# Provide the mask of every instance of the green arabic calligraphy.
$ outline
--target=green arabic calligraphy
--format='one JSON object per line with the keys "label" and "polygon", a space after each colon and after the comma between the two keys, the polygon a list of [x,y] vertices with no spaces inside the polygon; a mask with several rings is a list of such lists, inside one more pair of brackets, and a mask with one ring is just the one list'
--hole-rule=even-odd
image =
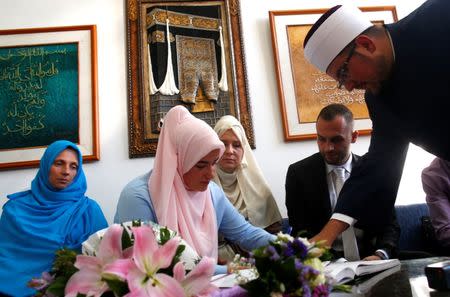
{"label": "green arabic calligraphy", "polygon": [[[46,137],[78,137],[78,135],[71,135],[72,131],[78,128],[78,48],[76,43],[57,45],[28,46],[9,48],[0,48],[0,141],[9,144],[0,144],[0,149],[21,146],[34,145]],[[71,121],[68,128],[64,127],[65,120]],[[74,111],[74,115],[69,115]],[[66,117],[65,112],[69,113]],[[20,140],[16,139],[20,136]]]}

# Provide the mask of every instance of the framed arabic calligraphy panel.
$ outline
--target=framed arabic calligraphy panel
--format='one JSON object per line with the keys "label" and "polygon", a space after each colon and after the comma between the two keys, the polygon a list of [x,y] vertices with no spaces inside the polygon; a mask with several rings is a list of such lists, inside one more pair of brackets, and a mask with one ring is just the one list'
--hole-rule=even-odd
{"label": "framed arabic calligraphy panel", "polygon": [[97,112],[97,87],[96,30],[95,24],[82,26],[0,30],[0,169],[38,166],[40,158],[48,145],[59,139],[69,140],[77,144],[82,152],[84,161],[99,160],[99,154]]}
{"label": "framed arabic calligraphy panel", "polygon": [[156,153],[159,131],[162,120],[169,109],[176,105],[184,105],[195,116],[207,122],[213,127],[220,117],[227,114],[233,115],[240,120],[245,130],[251,146],[255,147],[250,105],[248,94],[240,24],[239,0],[193,1],[139,0],[127,0],[128,87],[129,158],[152,156]]}
{"label": "framed arabic calligraphy panel", "polygon": [[[353,112],[355,120],[355,128],[362,134],[371,134],[371,124],[364,98],[364,91],[356,90],[349,92],[337,89],[336,82],[325,74],[317,69],[305,60],[303,50],[303,40],[314,22],[329,9],[309,9],[307,10],[273,11],[269,11],[272,40],[277,79],[280,107],[282,114],[285,141],[294,141],[312,139],[316,138],[315,122],[318,114],[323,107],[332,103],[340,103],[346,105]],[[384,6],[382,7],[365,7],[359,8],[375,23],[391,23],[398,20],[395,6]]]}

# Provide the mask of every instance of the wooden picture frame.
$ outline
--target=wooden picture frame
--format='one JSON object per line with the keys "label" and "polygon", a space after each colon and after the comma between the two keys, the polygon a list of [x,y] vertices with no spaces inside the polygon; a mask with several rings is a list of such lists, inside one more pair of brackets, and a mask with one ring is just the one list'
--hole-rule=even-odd
{"label": "wooden picture frame", "polygon": [[40,159],[47,146],[56,140],[65,139],[76,143],[80,149],[84,161],[94,161],[100,159],[97,111],[97,45],[95,24],[78,26],[0,30],[0,169],[38,167]]}
{"label": "wooden picture frame", "polygon": [[[355,120],[355,128],[362,135],[371,133],[371,124],[364,98],[364,90],[355,90],[351,92],[337,89],[336,82],[325,74],[317,69],[304,58],[303,47],[303,40],[310,28],[328,8],[318,9],[275,11],[269,11],[270,24],[280,107],[282,115],[284,137],[286,141],[296,141],[312,139],[316,138],[315,122],[318,114],[323,107],[332,103],[343,103],[353,112]],[[391,23],[397,21],[397,15],[395,6],[382,6],[378,7],[363,7],[359,8],[375,23]]]}
{"label": "wooden picture frame", "polygon": [[[251,110],[247,87],[247,82],[240,21],[240,9],[238,0],[196,1],[126,0],[127,16],[128,98],[129,158],[154,156],[156,152],[160,125],[165,114],[171,107],[181,104],[185,106],[197,117],[207,122],[213,127],[220,117],[227,114],[234,115],[242,124],[252,147],[255,147]],[[171,86],[175,85],[179,92],[172,94],[163,87],[169,72],[173,73]],[[215,87],[225,80],[228,89]],[[189,95],[191,84],[197,84],[196,89]],[[198,54],[197,58],[188,57],[192,53]],[[207,81],[213,82],[208,86]],[[167,61],[170,55],[171,61]],[[221,33],[219,27],[223,28]]]}

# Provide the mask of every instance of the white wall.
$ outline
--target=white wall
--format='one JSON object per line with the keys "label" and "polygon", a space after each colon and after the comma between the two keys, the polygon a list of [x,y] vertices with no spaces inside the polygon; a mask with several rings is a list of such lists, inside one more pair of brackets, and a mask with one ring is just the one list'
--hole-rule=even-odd
{"label": "white wall", "polygon": [[[99,202],[108,220],[112,221],[119,193],[126,183],[134,177],[149,170],[153,164],[153,158],[128,159],[126,48],[125,7],[124,0],[42,0],[38,1],[18,0],[0,0],[0,29],[61,26],[88,24],[96,24],[98,33],[98,70],[100,138],[101,161],[85,164],[84,168],[88,181],[88,195]],[[268,10],[280,10],[329,7],[338,4],[338,1],[324,0],[305,1],[293,0],[241,0],[243,16],[242,20],[250,97],[251,101],[257,148],[254,152],[271,186],[283,215],[287,214],[284,205],[284,180],[288,165],[317,151],[315,141],[307,141],[288,143],[284,142],[275,76],[268,15]],[[432,160],[433,156],[411,145],[396,204],[405,204],[423,202],[424,198],[420,180],[420,171]],[[0,172],[0,206],[6,202],[6,195],[29,187],[31,181],[36,173],[36,169],[19,169]],[[386,1],[351,1],[364,6],[396,5],[399,18],[403,17],[424,1],[422,0],[402,1],[398,0]],[[367,149],[369,141],[368,137],[361,137],[353,147],[353,151],[362,155]]]}

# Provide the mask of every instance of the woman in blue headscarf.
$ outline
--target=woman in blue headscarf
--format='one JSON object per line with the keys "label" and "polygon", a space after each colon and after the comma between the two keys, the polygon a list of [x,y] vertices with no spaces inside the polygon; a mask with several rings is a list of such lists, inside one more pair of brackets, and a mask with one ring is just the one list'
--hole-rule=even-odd
{"label": "woman in blue headscarf", "polygon": [[85,177],[82,167],[82,158],[78,147],[72,142],[61,140],[53,143],[47,148],[40,162],[40,167],[36,176],[32,182],[30,190],[8,195],[9,200],[3,207],[3,211],[0,221],[0,294],[7,294],[13,296],[27,296],[34,295],[37,291],[27,287],[27,282],[34,277],[40,277],[42,272],[50,271],[54,258],[56,250],[64,247],[80,251],[82,242],[86,240],[89,236],[99,230],[107,227],[107,222],[100,207],[96,202],[85,196],[87,186]]}

